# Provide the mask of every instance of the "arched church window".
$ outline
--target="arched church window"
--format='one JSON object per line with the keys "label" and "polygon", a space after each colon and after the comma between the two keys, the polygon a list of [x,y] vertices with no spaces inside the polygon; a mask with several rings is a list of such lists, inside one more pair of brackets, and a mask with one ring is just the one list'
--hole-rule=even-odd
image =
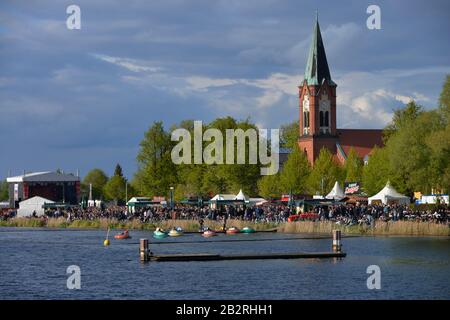
{"label": "arched church window", "polygon": [[329,113],[327,110],[325,113],[325,120],[324,118],[325,126],[328,127],[329,125]]}
{"label": "arched church window", "polygon": [[323,127],[324,125],[323,111],[320,111],[319,115],[320,119],[320,127]]}

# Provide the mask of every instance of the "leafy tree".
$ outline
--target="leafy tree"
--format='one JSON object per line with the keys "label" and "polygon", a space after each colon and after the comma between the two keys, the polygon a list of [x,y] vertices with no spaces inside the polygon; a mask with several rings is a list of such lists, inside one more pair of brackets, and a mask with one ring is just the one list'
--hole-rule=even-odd
{"label": "leafy tree", "polygon": [[114,176],[119,176],[123,177],[123,174],[122,169],[119,163],[117,164],[116,165],[114,172]]}
{"label": "leafy tree", "polygon": [[295,122],[281,126],[280,131],[280,147],[290,148],[294,148],[298,143],[299,133],[299,122],[297,121],[293,121]]}
{"label": "leafy tree", "polygon": [[395,186],[395,179],[392,179],[392,176],[390,166],[388,150],[385,148],[381,148],[375,147],[369,156],[368,164],[364,166],[363,173],[363,180],[362,178],[364,192],[365,191],[370,197],[378,192],[384,187],[388,180]]}
{"label": "leafy tree", "polygon": [[8,200],[9,197],[8,184],[6,180],[4,180],[0,182],[0,201],[4,201]]}
{"label": "leafy tree", "polygon": [[267,199],[272,199],[279,198],[282,192],[280,186],[279,181],[280,177],[278,173],[274,175],[266,175],[259,179],[258,183],[258,187],[259,195]]}
{"label": "leafy tree", "polygon": [[391,170],[396,176],[396,182],[400,192],[411,194],[414,191],[430,192],[434,182],[429,178],[433,176],[433,170],[431,163],[432,150],[427,143],[427,138],[434,132],[441,128],[440,117],[436,111],[423,112],[414,119],[412,119],[406,123],[394,134],[390,138],[386,143],[386,147],[389,153],[389,161]]}
{"label": "leafy tree", "polygon": [[[245,164],[238,164],[237,159],[239,150],[238,149],[237,141],[235,138],[234,155],[234,164],[227,164],[221,165],[231,193],[237,193],[241,188],[246,195],[256,195],[258,191],[257,182],[260,177],[260,166],[259,162],[255,164],[249,164],[250,154],[250,149],[251,145],[249,139],[245,140]],[[257,127],[248,120],[236,122],[234,129],[237,130],[243,130],[245,133],[248,130],[253,130],[257,133]],[[257,147],[254,151],[258,152]],[[226,152],[224,152],[224,156],[226,157]],[[256,133],[256,139],[258,137]]]}
{"label": "leafy tree", "polygon": [[280,177],[280,183],[283,193],[291,192],[294,194],[301,194],[306,192],[307,188],[307,180],[311,170],[310,166],[305,153],[301,151],[297,145],[293,145],[293,151],[289,155],[287,160],[282,169]]}
{"label": "leafy tree", "polygon": [[330,190],[331,190],[335,182],[342,180],[342,171],[339,165],[335,162],[331,153],[327,148],[323,147],[320,151],[319,155],[315,161],[310,175],[308,181],[309,189],[311,193],[315,193],[326,194]]}
{"label": "leafy tree", "polygon": [[354,148],[352,147],[349,152],[343,168],[345,175],[345,181],[352,182],[359,181],[360,183],[362,179],[363,165],[363,161],[357,154]]}
{"label": "leafy tree", "polygon": [[440,111],[442,114],[447,125],[450,121],[450,75],[447,75],[440,96],[439,101],[439,105]]}
{"label": "leafy tree", "polygon": [[432,179],[431,179],[434,183],[433,187],[440,189],[446,193],[450,192],[450,115],[450,75],[447,76],[441,92],[439,102],[439,107],[437,112],[440,117],[442,122],[440,128],[431,133],[429,137],[426,140],[427,145],[432,151],[430,162]]}
{"label": "leafy tree", "polygon": [[116,204],[123,203],[125,198],[126,189],[125,180],[122,176],[116,175],[112,176],[107,183],[104,188],[105,193],[108,198],[114,200]]}
{"label": "leafy tree", "polygon": [[388,124],[384,130],[383,135],[384,143],[396,132],[401,129],[406,127],[418,117],[423,111],[423,107],[417,104],[413,101],[411,101],[402,108],[395,110],[392,121]]}
{"label": "leafy tree", "polygon": [[148,195],[168,195],[171,186],[177,185],[177,169],[171,158],[171,151],[173,144],[168,133],[164,131],[162,122],[155,122],[148,130],[145,134],[143,139],[140,144],[140,150],[137,157],[138,163],[138,170],[134,178],[134,185],[137,186],[141,193]]}
{"label": "leafy tree", "polygon": [[108,178],[104,171],[100,169],[96,168],[88,172],[86,176],[84,178],[82,184],[83,193],[84,193],[88,194],[89,190],[89,184],[92,184],[92,188],[93,198],[95,199],[99,199],[103,198],[104,194],[103,193],[103,189],[107,182],[108,182]]}

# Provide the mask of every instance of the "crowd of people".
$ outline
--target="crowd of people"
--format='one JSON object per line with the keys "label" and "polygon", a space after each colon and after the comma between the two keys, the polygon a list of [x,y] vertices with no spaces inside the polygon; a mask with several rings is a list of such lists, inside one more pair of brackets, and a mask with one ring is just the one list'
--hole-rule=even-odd
{"label": "crowd of people", "polygon": [[[433,209],[421,209],[404,205],[357,205],[349,204],[327,205],[320,205],[304,208],[310,214],[304,215],[298,214],[297,209],[286,205],[270,203],[262,206],[224,205],[214,208],[207,206],[198,206],[178,205],[173,208],[157,206],[142,208],[130,211],[124,206],[90,207],[84,208],[74,207],[63,209],[47,209],[43,218],[57,218],[62,217],[69,222],[76,220],[94,220],[104,218],[122,220],[138,220],[144,223],[155,222],[171,219],[197,219],[222,220],[235,219],[256,222],[268,222],[279,223],[288,221],[289,217],[295,216],[295,220],[310,220],[331,221],[344,225],[364,224],[371,225],[375,220],[388,221],[408,220],[413,221],[428,221],[438,223],[450,223],[450,206],[437,206]],[[16,209],[5,210],[0,215],[0,220],[6,220],[16,216]]]}
{"label": "crowd of people", "polygon": [[324,206],[319,206],[314,209],[318,215],[320,220],[330,220],[335,221],[340,224],[352,225],[355,224],[364,224],[371,225],[375,220],[388,221],[397,221],[401,220],[416,221],[428,221],[438,223],[449,223],[450,217],[450,207],[442,205],[441,206],[437,206],[433,209],[428,209],[412,208],[406,205],[348,205]]}

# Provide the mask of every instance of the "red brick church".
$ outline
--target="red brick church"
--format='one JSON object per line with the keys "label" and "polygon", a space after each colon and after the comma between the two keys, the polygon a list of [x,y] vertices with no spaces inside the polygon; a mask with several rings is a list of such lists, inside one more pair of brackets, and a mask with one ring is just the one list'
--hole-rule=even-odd
{"label": "red brick church", "polygon": [[375,145],[382,146],[382,130],[358,129],[336,129],[336,89],[337,85],[331,78],[324,47],[322,40],[318,19],[316,17],[312,40],[307,61],[303,83],[299,87],[300,122],[299,123],[300,130],[299,147],[305,152],[310,163],[313,163],[318,156],[321,149],[324,147],[330,150],[338,162],[344,163],[352,146],[361,159],[367,159],[367,157]]}

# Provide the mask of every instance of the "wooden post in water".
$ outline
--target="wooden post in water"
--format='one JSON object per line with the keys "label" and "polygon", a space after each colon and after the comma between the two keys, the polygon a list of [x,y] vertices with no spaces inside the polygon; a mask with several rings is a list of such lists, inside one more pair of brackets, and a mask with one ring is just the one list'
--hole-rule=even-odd
{"label": "wooden post in water", "polygon": [[341,231],[339,230],[334,230],[332,231],[333,235],[333,239],[332,248],[333,252],[341,252],[341,246],[342,248],[341,239]]}
{"label": "wooden post in water", "polygon": [[140,239],[140,261],[144,262],[148,261],[149,250],[148,249],[148,239]]}

